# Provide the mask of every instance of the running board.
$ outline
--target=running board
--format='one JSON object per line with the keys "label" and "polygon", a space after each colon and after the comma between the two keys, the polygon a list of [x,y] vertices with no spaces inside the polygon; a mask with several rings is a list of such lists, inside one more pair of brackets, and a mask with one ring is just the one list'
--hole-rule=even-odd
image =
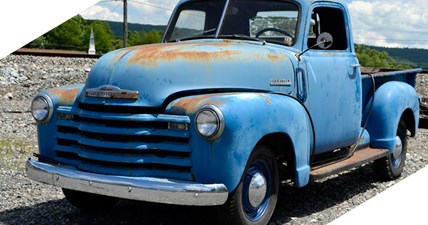
{"label": "running board", "polygon": [[370,162],[388,155],[390,150],[384,149],[365,148],[357,151],[353,155],[353,156],[347,159],[334,163],[323,166],[318,167],[312,170],[310,173],[311,180],[315,180],[324,178],[329,176],[335,174],[357,167]]}

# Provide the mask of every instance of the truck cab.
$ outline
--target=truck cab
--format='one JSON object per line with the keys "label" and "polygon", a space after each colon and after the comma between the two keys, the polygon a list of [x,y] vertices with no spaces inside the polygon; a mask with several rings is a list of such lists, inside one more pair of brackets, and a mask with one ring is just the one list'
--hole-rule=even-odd
{"label": "truck cab", "polygon": [[305,187],[311,180],[322,178],[373,161],[377,172],[383,179],[394,179],[400,176],[405,162],[407,135],[416,136],[419,114],[419,100],[414,87],[418,69],[374,74],[363,71],[356,56],[347,6],[337,1],[309,0],[225,0],[219,1],[181,0],[175,8],[161,43],[116,50],[101,57],[93,67],[85,83],[45,90],[36,95],[32,105],[32,113],[38,124],[39,148],[38,159],[27,161],[27,174],[31,179],[61,187],[67,199],[78,208],[91,209],[112,205],[120,198],[179,205],[217,205],[222,224],[267,224],[276,206],[279,183],[284,179],[298,187]]}

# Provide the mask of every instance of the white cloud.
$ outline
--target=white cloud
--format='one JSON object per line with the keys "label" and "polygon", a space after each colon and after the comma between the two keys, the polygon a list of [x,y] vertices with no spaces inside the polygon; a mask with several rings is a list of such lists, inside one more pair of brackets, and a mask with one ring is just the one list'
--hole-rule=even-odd
{"label": "white cloud", "polygon": [[[178,0],[128,0],[128,22],[133,23],[163,25],[167,24],[170,16]],[[88,9],[81,13],[82,16],[87,19],[95,19],[115,21],[123,21],[123,3],[120,1],[101,1],[101,2]]]}
{"label": "white cloud", "polygon": [[113,11],[107,7],[104,7],[100,5],[95,5],[91,7],[80,13],[81,16],[85,18],[92,19],[102,20],[117,21],[121,21],[123,20],[123,16],[122,15],[118,13]]}
{"label": "white cloud", "polygon": [[128,2],[129,8],[129,21],[131,22],[151,24],[162,25],[166,25],[173,10],[178,1],[179,0],[162,0],[158,1],[144,0],[134,0]]}
{"label": "white cloud", "polygon": [[428,48],[428,31],[423,28],[428,27],[428,17],[426,13],[428,10],[428,4],[423,0],[409,0],[405,2],[398,0],[389,0],[367,1],[360,0],[350,2],[348,6],[351,12],[354,38],[357,43],[362,43],[372,45],[391,47],[405,47]]}

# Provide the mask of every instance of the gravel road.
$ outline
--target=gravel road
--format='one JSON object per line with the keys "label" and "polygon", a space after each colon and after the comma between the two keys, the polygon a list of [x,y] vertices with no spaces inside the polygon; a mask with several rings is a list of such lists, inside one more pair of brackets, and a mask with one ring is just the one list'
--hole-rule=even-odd
{"label": "gravel road", "polygon": [[[37,141],[35,124],[29,112],[29,107],[33,96],[41,89],[79,82],[84,82],[89,69],[94,63],[95,59],[67,58],[57,58],[10,55],[0,61],[0,220],[0,224],[109,224],[156,224],[169,225],[216,224],[216,220],[211,219],[214,207],[183,207],[144,203],[124,200],[110,211],[93,213],[82,212],[70,205],[65,199],[60,189],[32,181],[26,178],[24,168],[24,163],[37,149]],[[428,130],[420,130],[418,136],[409,140],[407,163],[402,177],[396,181],[386,182],[377,181],[371,164],[323,180],[314,182],[302,189],[291,187],[286,184],[281,188],[278,205],[270,224],[325,224],[340,216],[420,169],[428,165]],[[418,91],[423,97],[428,98],[428,76],[418,76]]]}

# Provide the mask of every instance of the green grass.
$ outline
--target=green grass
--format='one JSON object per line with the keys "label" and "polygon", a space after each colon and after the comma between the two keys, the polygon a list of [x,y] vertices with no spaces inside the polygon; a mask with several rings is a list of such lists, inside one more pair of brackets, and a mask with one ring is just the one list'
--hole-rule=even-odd
{"label": "green grass", "polygon": [[26,150],[28,146],[28,144],[23,141],[19,140],[6,140],[2,139],[4,140],[0,140],[0,149],[3,154],[8,154],[15,153],[26,154],[27,152]]}
{"label": "green grass", "polygon": [[14,140],[0,139],[0,167],[5,168],[22,168],[25,164],[25,160],[32,155],[30,154],[35,151],[35,149],[32,144],[22,140]]}

